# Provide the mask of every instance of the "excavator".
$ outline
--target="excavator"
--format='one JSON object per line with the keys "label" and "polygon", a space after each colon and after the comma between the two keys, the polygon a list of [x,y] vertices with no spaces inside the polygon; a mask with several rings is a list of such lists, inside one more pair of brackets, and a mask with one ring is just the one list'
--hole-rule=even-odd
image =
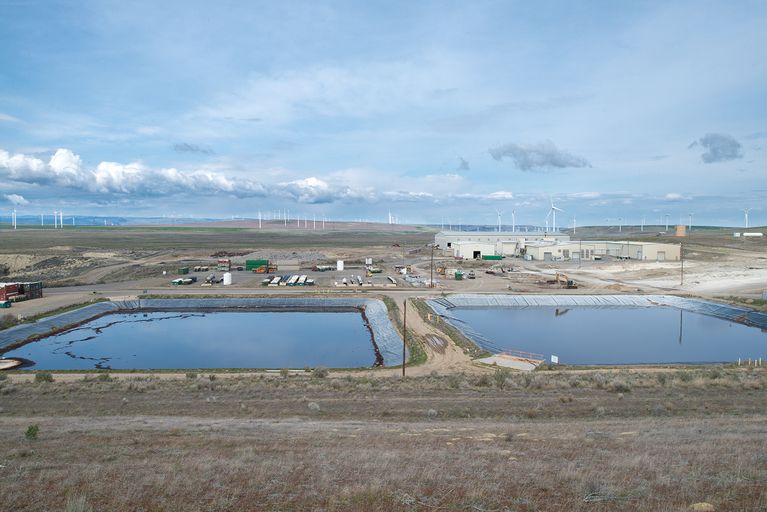
{"label": "excavator", "polygon": [[567,275],[563,274],[564,273],[556,272],[554,280],[548,280],[546,284],[555,284],[559,285],[562,289],[577,289],[577,285],[575,284],[573,280],[569,279]]}

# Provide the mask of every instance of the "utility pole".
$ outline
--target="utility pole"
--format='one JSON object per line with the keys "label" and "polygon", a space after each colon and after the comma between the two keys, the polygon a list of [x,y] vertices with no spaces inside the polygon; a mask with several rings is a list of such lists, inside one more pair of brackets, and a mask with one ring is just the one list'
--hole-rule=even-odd
{"label": "utility pole", "polygon": [[680,243],[680,264],[681,262],[680,269],[680,285],[681,287],[684,283],[684,260],[683,249],[683,245],[684,244]]}
{"label": "utility pole", "polygon": [[405,378],[406,362],[406,348],[407,326],[407,299],[405,299],[403,303],[403,341],[402,364],[402,377]]}
{"label": "utility pole", "polygon": [[432,242],[431,247],[431,253],[430,274],[430,288],[434,288],[433,277],[434,257],[434,245]]}

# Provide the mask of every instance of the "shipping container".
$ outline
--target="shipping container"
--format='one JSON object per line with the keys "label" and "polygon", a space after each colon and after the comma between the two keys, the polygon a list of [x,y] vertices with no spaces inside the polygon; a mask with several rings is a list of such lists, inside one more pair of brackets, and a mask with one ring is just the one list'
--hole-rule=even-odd
{"label": "shipping container", "polygon": [[489,260],[493,261],[502,260],[504,256],[500,255],[482,255],[482,260]]}
{"label": "shipping container", "polygon": [[187,266],[183,267],[180,267],[178,270],[178,274],[182,275],[187,274],[189,274],[189,267],[185,267]]}
{"label": "shipping container", "polygon": [[261,267],[268,267],[269,261],[265,259],[259,259],[255,260],[246,260],[245,265],[245,270],[249,271],[253,271]]}

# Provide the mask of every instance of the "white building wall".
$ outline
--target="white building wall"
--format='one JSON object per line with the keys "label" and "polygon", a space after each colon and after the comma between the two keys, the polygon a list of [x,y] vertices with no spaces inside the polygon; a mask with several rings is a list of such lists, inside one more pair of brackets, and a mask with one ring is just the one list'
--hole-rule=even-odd
{"label": "white building wall", "polygon": [[496,247],[494,243],[466,242],[460,242],[453,245],[452,249],[454,257],[459,257],[465,259],[471,259],[475,258],[475,253],[479,252],[479,257],[486,255],[496,255]]}
{"label": "white building wall", "polygon": [[593,260],[595,255],[646,261],[678,261],[680,256],[680,247],[676,244],[668,244],[639,242],[601,241],[582,241],[551,244],[535,244],[526,246],[526,252],[535,260],[543,261],[546,257],[546,253],[550,253],[553,260],[576,260],[580,257],[584,260]]}

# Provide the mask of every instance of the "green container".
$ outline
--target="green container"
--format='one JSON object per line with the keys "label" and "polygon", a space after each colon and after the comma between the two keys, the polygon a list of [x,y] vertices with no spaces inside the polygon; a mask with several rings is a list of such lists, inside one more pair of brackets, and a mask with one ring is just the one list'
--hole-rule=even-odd
{"label": "green container", "polygon": [[482,258],[482,260],[488,260],[495,261],[502,260],[504,256],[500,255],[483,255]]}
{"label": "green container", "polygon": [[268,260],[264,259],[259,259],[257,260],[246,260],[245,265],[246,270],[250,271],[262,267],[268,267]]}
{"label": "green container", "polygon": [[178,274],[189,274],[189,267],[180,267],[178,270]]}
{"label": "green container", "polygon": [[463,280],[464,274],[463,272],[459,271],[458,270],[455,274],[455,280]]}
{"label": "green container", "polygon": [[11,307],[11,302],[9,301],[0,301],[0,308],[6,309]]}

